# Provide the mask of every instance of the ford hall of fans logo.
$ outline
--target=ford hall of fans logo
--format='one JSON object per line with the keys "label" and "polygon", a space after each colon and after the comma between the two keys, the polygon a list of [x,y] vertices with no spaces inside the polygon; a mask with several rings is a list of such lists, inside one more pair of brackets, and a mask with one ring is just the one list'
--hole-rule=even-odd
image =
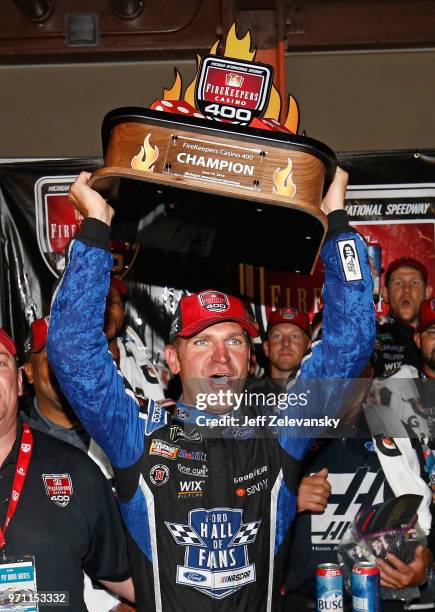
{"label": "ford hall of fans logo", "polygon": [[262,520],[243,523],[243,510],[226,508],[215,508],[207,510],[201,508],[189,512],[188,524],[181,524],[169,522],[165,523],[176,543],[180,546],[185,547],[185,554],[184,565],[177,565],[176,583],[189,586],[215,599],[225,598],[243,586],[256,581],[255,564],[249,564],[248,546],[255,541]]}
{"label": "ford hall of fans logo", "polygon": [[68,200],[68,192],[71,185],[75,181],[76,176],[54,176],[50,177],[42,177],[36,182],[34,190],[35,196],[35,207],[37,242],[42,256],[47,266],[56,277],[60,277],[65,267],[65,246],[75,235],[83,219]]}

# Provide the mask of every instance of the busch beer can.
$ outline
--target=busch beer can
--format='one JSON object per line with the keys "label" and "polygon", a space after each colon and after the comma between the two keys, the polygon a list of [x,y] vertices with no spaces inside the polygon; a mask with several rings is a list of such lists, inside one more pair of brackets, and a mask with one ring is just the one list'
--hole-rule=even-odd
{"label": "busch beer can", "polygon": [[343,572],[339,565],[331,563],[325,563],[319,565],[316,570],[316,584],[317,606],[317,611],[338,611],[343,610]]}
{"label": "busch beer can", "polygon": [[352,606],[353,612],[380,612],[380,572],[379,568],[375,563],[367,562],[362,562],[354,564],[352,572]]}
{"label": "busch beer can", "polygon": [[375,303],[379,302],[380,296],[380,282],[382,270],[382,250],[379,244],[370,244],[370,242],[367,246],[368,250],[368,255],[372,262],[374,270],[373,271],[373,298]]}

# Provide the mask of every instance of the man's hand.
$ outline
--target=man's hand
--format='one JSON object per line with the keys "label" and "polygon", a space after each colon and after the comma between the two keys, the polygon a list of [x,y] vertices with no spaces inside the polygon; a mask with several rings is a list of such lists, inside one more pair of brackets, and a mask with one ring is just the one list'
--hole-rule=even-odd
{"label": "man's hand", "polygon": [[114,211],[107,203],[99,193],[89,187],[88,182],[91,174],[87,172],[81,172],[70,189],[69,194],[69,200],[80,214],[85,218],[90,217],[98,219],[110,226],[114,215]]}
{"label": "man's hand", "polygon": [[409,587],[415,587],[423,584],[426,580],[426,568],[431,564],[431,554],[429,549],[420,545],[416,548],[414,560],[409,564],[404,563],[396,556],[392,554],[387,555],[388,563],[378,558],[376,562],[380,569],[381,586],[389,588],[398,589]]}
{"label": "man's hand", "polygon": [[331,492],[331,485],[327,480],[328,472],[327,468],[324,468],[312,476],[304,477],[301,481],[298,489],[297,506],[298,513],[305,511],[323,513],[327,505]]}
{"label": "man's hand", "polygon": [[326,215],[336,210],[344,209],[345,196],[348,180],[348,173],[337,166],[335,177],[321,203],[321,209]]}

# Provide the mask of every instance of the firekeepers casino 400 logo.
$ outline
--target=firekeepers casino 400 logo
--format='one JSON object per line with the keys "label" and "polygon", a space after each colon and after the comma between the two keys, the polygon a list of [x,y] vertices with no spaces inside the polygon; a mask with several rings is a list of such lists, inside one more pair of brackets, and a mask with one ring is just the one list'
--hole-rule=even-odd
{"label": "firekeepers casino 400 logo", "polygon": [[36,226],[37,240],[40,252],[47,266],[56,277],[60,277],[65,267],[64,249],[67,244],[76,233],[83,219],[68,200],[68,191],[76,176],[58,176],[56,177],[42,177],[36,183],[34,188],[35,198]]}
{"label": "firekeepers casino 400 logo", "polygon": [[219,508],[205,509],[201,508],[190,511],[188,517],[188,524],[181,524],[169,522],[165,523],[176,543],[180,546],[185,547],[185,556],[184,565],[177,565],[176,583],[189,586],[214,599],[222,599],[230,595],[243,586],[256,581],[255,564],[249,564],[248,551],[248,546],[255,541],[261,522],[260,520],[243,523],[243,509]]}
{"label": "firekeepers casino 400 logo", "polygon": [[73,492],[72,480],[69,474],[65,473],[66,474],[43,474],[42,476],[46,492],[49,498],[57,505],[64,508],[69,502]]}

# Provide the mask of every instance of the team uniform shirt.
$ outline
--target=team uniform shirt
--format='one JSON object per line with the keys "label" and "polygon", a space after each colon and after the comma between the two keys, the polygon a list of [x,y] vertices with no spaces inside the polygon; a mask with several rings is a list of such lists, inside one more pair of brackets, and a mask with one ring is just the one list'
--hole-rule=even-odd
{"label": "team uniform shirt", "polygon": [[373,356],[374,378],[388,377],[398,371],[402,365],[409,365],[419,369],[421,364],[421,358],[419,348],[415,345],[413,337],[415,330],[412,326],[406,324],[398,320],[389,314],[384,320],[378,323],[375,350]]}
{"label": "team uniform shirt", "polygon": [[[112,491],[98,468],[82,451],[33,429],[33,448],[30,463],[19,502],[5,535],[6,542],[5,551],[7,556],[33,555],[35,559],[37,587],[38,591],[69,592],[69,607],[63,608],[76,612],[87,612],[83,597],[83,570],[92,578],[113,581],[123,581],[129,577],[130,573],[123,527]],[[4,525],[19,453],[22,426],[19,422],[16,442],[0,468],[0,525]],[[39,604],[39,612],[49,612],[52,608]]]}
{"label": "team uniform shirt", "polygon": [[[359,436],[350,438],[317,440],[306,455],[302,471],[303,476],[312,475],[324,468],[328,467],[328,480],[331,485],[331,494],[324,513],[303,512],[299,514],[293,524],[291,532],[289,555],[289,568],[285,582],[286,592],[301,594],[316,599],[315,576],[316,567],[322,563],[338,563],[337,546],[345,536],[360,509],[385,501],[405,492],[423,494],[429,489],[422,450],[416,439],[406,441],[412,443],[412,457],[401,444],[402,440],[381,436],[363,438],[361,431]],[[425,502],[424,510],[429,516],[429,527],[433,519]],[[367,426],[364,422],[361,430],[368,432]],[[432,545],[431,533],[428,544]],[[401,486],[405,490],[397,490]],[[420,489],[416,488],[418,482]]]}
{"label": "team uniform shirt", "polygon": [[[113,365],[102,330],[105,298],[108,288],[112,257],[106,249],[109,227],[96,220],[87,219],[79,237],[70,244],[69,264],[53,301],[47,347],[50,361],[64,392],[89,432],[104,449],[114,467],[121,510],[127,529],[138,611],[189,612],[197,606],[204,612],[261,612],[279,610],[279,589],[282,578],[284,542],[296,510],[296,495],[299,466],[308,444],[306,439],[291,436],[285,429],[275,438],[258,438],[233,433],[228,437],[212,439],[203,437],[199,428],[192,425],[198,416],[213,416],[178,402],[174,418],[152,400],[139,403],[124,388],[122,379]],[[323,259],[326,267],[324,330],[323,340],[312,347],[311,355],[305,359],[299,374],[292,382],[292,393],[302,392],[306,379],[357,377],[364,367],[373,349],[375,331],[371,279],[364,240],[348,227],[344,210],[335,216],[338,227],[323,246]],[[352,244],[356,255],[352,271],[344,267],[343,244]]]}

